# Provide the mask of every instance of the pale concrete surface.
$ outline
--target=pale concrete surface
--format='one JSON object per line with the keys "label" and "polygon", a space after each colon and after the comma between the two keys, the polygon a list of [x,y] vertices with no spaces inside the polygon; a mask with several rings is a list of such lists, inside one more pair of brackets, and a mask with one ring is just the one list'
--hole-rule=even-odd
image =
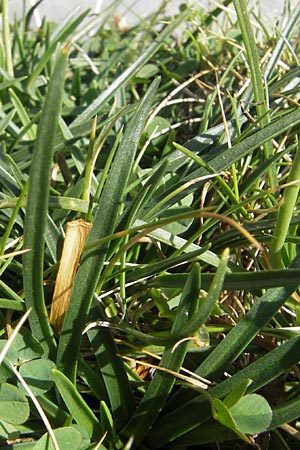
{"label": "pale concrete surface", "polygon": [[[111,0],[44,0],[39,6],[35,18],[37,22],[46,14],[48,19],[57,22],[61,22],[69,13],[73,11],[77,5],[83,10],[91,8],[92,12],[100,13],[108,6],[119,3],[119,6],[115,6],[114,10],[122,16],[125,16],[128,23],[131,24],[137,21],[139,17],[145,16],[157,8],[161,4],[161,0],[123,0],[119,2]],[[276,18],[280,18],[286,0],[261,0],[261,6],[262,14],[265,23],[271,24]],[[213,3],[208,0],[169,0],[168,7],[170,11],[176,11],[181,3],[193,4],[197,3],[206,7],[213,8]],[[15,11],[18,15],[22,14],[23,4],[23,0],[9,0],[10,15],[12,16]],[[25,3],[28,8],[37,1],[35,0],[26,0]],[[290,0],[291,5],[296,5],[297,0]]]}

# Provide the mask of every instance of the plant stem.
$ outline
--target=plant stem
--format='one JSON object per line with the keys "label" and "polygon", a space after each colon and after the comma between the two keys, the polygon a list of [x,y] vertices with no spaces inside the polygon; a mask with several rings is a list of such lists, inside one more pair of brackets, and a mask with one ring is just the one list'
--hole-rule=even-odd
{"label": "plant stem", "polygon": [[[268,109],[268,104],[263,81],[263,76],[261,71],[258,52],[254,35],[249,16],[246,0],[233,0],[234,5],[237,15],[245,47],[253,86],[254,100],[256,104],[256,110],[259,122],[261,128],[263,128],[270,124],[270,119]],[[271,165],[268,171],[270,186],[274,187],[278,185],[277,175],[275,166]],[[271,158],[273,151],[271,140],[264,143],[264,154],[266,159]]]}
{"label": "plant stem", "polygon": [[287,186],[284,191],[283,196],[283,200],[278,212],[277,220],[273,235],[271,240],[269,256],[270,263],[272,268],[277,269],[285,268],[282,259],[282,251],[290,225],[296,203],[298,198],[300,183],[300,148],[298,147],[291,169],[288,179]]}
{"label": "plant stem", "polygon": [[3,40],[5,59],[5,67],[9,76],[13,78],[14,77],[14,73],[12,57],[11,49],[12,49],[10,34],[9,20],[8,13],[8,1],[6,0],[2,0],[2,19],[3,23],[2,26]]}

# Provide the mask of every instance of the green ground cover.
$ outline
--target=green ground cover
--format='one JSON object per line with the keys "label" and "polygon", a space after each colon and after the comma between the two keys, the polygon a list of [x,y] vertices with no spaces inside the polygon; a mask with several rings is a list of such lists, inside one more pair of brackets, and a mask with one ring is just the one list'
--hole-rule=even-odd
{"label": "green ground cover", "polygon": [[245,0],[225,0],[208,10],[196,5],[192,9],[183,4],[177,14],[168,18],[163,2],[160,10],[127,29],[115,12],[118,1],[99,17],[89,16],[89,11],[69,16],[60,26],[44,20],[40,29],[31,26],[32,9],[19,21],[8,23],[8,2],[3,0],[0,64],[0,449],[127,449],[299,449],[300,267],[298,248],[300,156],[299,145],[300,114],[299,103],[299,5],[291,12],[287,1],[283,17],[271,28],[259,14],[259,6],[250,9]]}

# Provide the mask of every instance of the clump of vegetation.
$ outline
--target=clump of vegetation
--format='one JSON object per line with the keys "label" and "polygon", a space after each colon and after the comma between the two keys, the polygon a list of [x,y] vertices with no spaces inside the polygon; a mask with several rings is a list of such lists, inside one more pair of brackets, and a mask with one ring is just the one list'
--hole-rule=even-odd
{"label": "clump of vegetation", "polygon": [[159,10],[130,28],[125,28],[113,8],[100,16],[90,16],[90,11],[72,15],[59,26],[44,20],[38,29],[30,25],[35,6],[21,19],[9,24],[7,1],[3,0],[0,84],[0,230],[0,331],[0,448],[23,449],[120,449],[299,448],[299,377],[300,343],[298,226],[299,168],[299,40],[297,35],[300,5],[291,14],[287,5],[281,21],[271,30],[244,0],[226,1],[212,9],[181,7],[176,16],[166,16],[165,1]]}

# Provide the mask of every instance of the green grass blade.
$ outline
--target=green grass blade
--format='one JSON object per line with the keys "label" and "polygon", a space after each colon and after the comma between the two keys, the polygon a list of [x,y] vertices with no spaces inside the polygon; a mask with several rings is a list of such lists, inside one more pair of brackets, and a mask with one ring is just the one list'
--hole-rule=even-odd
{"label": "green grass blade", "polygon": [[269,430],[275,429],[283,425],[291,422],[300,418],[300,399],[296,398],[286,404],[276,407],[273,411],[273,417],[270,425]]}
{"label": "green grass blade", "polygon": [[[245,289],[251,291],[256,291],[269,288],[295,286],[300,278],[300,269],[285,269],[283,270],[271,270],[252,272],[238,272],[226,273],[223,285],[223,289],[236,291]],[[186,281],[188,274],[178,273],[176,274],[169,274],[161,275],[151,280],[147,280],[146,283],[148,287],[174,288],[182,288]],[[211,284],[214,275],[210,273],[202,273],[202,285],[203,289],[207,290]],[[145,277],[157,272],[151,272],[151,266],[147,269],[138,269],[127,278],[128,281],[135,278],[135,274],[144,274]],[[157,264],[162,264],[163,268],[164,262]],[[165,263],[167,265],[168,261],[167,259]]]}
{"label": "green grass blade", "polygon": [[211,379],[216,379],[224,372],[231,362],[235,360],[257,334],[263,326],[267,324],[268,322],[294,291],[298,287],[298,282],[296,285],[285,288],[276,288],[267,290],[261,299],[254,304],[250,310],[227,335],[226,337],[203,362],[196,371],[197,374]]}
{"label": "green grass blade", "polygon": [[44,68],[47,63],[53,55],[59,43],[67,40],[73,32],[88,14],[89,10],[86,10],[79,16],[72,20],[68,21],[65,25],[60,31],[59,33],[55,33],[54,40],[53,38],[49,46],[40,58],[38,63],[34,68],[28,80],[27,86],[28,90],[32,89],[35,83],[37,78]]}
{"label": "green grass blade", "polygon": [[[163,337],[159,337],[149,334],[145,334],[139,331],[135,330],[122,324],[119,325],[119,328],[133,338],[148,345],[155,345],[168,346],[173,345],[182,340],[192,338],[197,335],[198,331],[208,318],[214,305],[219,297],[223,284],[224,277],[227,269],[228,257],[228,252],[226,249],[222,256],[216,273],[213,278],[208,294],[205,300],[203,299],[200,304],[196,314],[179,329],[175,335],[171,330],[171,333]],[[184,284],[186,285],[190,276],[188,275]],[[181,286],[183,290],[185,286]]]}
{"label": "green grass blade", "polygon": [[282,259],[282,251],[294,213],[295,207],[298,200],[298,197],[300,185],[300,148],[298,147],[287,181],[288,186],[285,187],[283,195],[283,201],[279,209],[276,224],[271,241],[270,246],[269,257],[271,265],[274,269],[279,269],[284,267]]}
{"label": "green grass blade", "polygon": [[[147,266],[142,268],[137,268],[129,273],[126,277],[127,282],[129,282],[145,278],[167,270],[168,269],[190,261],[197,260],[202,253],[206,251],[206,248],[200,248],[197,250],[192,252],[180,254],[179,256],[167,258],[165,260],[161,261],[151,264],[147,264]],[[177,274],[173,276],[168,274],[157,277],[153,280],[146,280],[145,283],[149,286],[157,286],[155,287],[163,286],[164,280],[165,278],[167,283],[169,275],[171,278],[170,282],[168,283],[168,287],[178,287],[182,288],[186,282],[188,274]],[[177,277],[178,275],[181,281],[177,282]],[[162,281],[162,285],[160,282],[156,283],[157,279]]]}
{"label": "green grass blade", "polygon": [[68,378],[62,373],[58,369],[53,369],[52,373],[55,384],[67,407],[73,417],[78,424],[88,433],[89,437],[92,437],[96,440],[100,438],[100,424],[97,418],[93,412],[87,404],[83,399],[76,388]]}
{"label": "green grass blade", "polygon": [[17,293],[13,291],[10,287],[1,280],[0,281],[0,291],[4,293],[7,297],[21,304],[23,301],[24,300],[20,297],[19,297]]}
{"label": "green grass blade", "polygon": [[[65,210],[76,211],[82,213],[88,213],[89,202],[77,198],[60,196],[58,197],[53,197],[49,196],[49,208],[56,208]],[[21,199],[20,205],[19,202],[19,197],[11,197],[13,198],[8,198],[4,200],[0,200],[0,209],[12,208],[16,207],[17,203],[20,207],[26,207],[27,203],[27,199]],[[12,179],[7,173],[2,172],[0,167],[0,181],[3,174],[3,179],[5,176],[5,181],[10,187]]]}
{"label": "green grass blade", "polygon": [[206,298],[201,301],[199,308],[194,318],[181,327],[179,334],[180,337],[193,336],[208,319],[215,304],[219,298],[227,268],[227,266],[229,255],[229,251],[230,250],[226,249],[221,257],[219,265],[213,279]]}
{"label": "green grass blade", "polygon": [[[235,144],[228,150],[225,146],[220,146],[213,151],[216,156],[209,160],[209,164],[216,172],[220,173],[228,168],[233,164],[257,149],[267,141],[283,133],[287,130],[291,130],[300,123],[300,111],[299,109],[285,115],[279,119],[275,120],[269,125],[262,129],[257,130],[252,134],[241,141]],[[180,180],[180,182],[172,186],[172,188],[166,190],[162,196],[159,196],[155,199],[156,203],[174,191],[185,183],[207,175],[207,171],[202,168],[195,170]],[[205,181],[203,180],[192,185],[174,197],[166,204],[164,204],[164,209],[172,204],[177,202],[191,192],[203,185]],[[193,147],[193,151],[197,151],[197,138],[195,138],[195,142],[190,141],[189,145],[186,145],[187,148]],[[172,165],[172,169],[177,168]],[[182,165],[182,159],[179,164]],[[209,134],[209,130],[205,134]]]}
{"label": "green grass blade", "polygon": [[[105,184],[99,203],[93,225],[88,237],[86,246],[91,245],[102,237],[110,234],[114,231],[126,188],[141,134],[156,91],[160,80],[156,79],[149,88],[143,100],[137,109],[128,126],[118,150]],[[98,249],[84,252],[81,263],[75,279],[69,306],[65,319],[59,343],[57,363],[59,368],[71,379],[75,377],[77,357],[81,340],[81,332],[84,328],[87,316],[104,261],[107,248],[107,244]]]}
{"label": "green grass blade", "polygon": [[47,215],[51,166],[53,157],[54,142],[61,105],[68,49],[66,45],[59,53],[47,92],[44,108],[38,128],[37,139],[31,166],[26,212],[24,238],[24,247],[31,250],[23,255],[24,273],[24,290],[27,306],[32,308],[30,319],[32,333],[42,344],[47,354],[55,354],[55,345],[51,328],[49,324],[47,311],[44,300],[43,282],[44,243]]}
{"label": "green grass blade", "polygon": [[2,187],[3,185],[2,190],[4,187],[4,192],[7,191],[13,195],[18,195],[20,192],[20,188],[18,185],[17,181],[14,176],[14,172],[10,164],[9,158],[7,156],[4,152],[0,151],[0,180]]}
{"label": "green grass blade", "polygon": [[28,182],[26,182],[20,194],[20,196],[11,214],[11,217],[4,233],[0,240],[0,255],[4,254],[5,247],[9,238],[11,232],[20,209],[23,198],[26,196],[28,188]]}
{"label": "green grass blade", "polygon": [[[299,344],[300,340],[299,336],[287,341],[272,351],[263,356],[245,368],[226,380],[214,387],[209,391],[212,396],[219,398],[223,398],[227,395],[234,389],[246,380],[254,380],[247,389],[247,393],[255,392],[275,379],[288,370],[299,361],[300,353]],[[159,421],[153,429],[149,440],[150,448],[157,448],[162,445],[182,436],[181,438],[173,442],[180,443],[185,442],[185,435],[186,433],[188,442],[190,429],[192,435],[197,434],[197,427],[211,417],[211,410],[206,398],[201,395],[195,395],[192,391],[193,398],[189,400],[189,393],[185,390],[184,394],[168,405],[168,413],[161,417]],[[196,415],[195,411],[201,411],[200,415]]]}
{"label": "green grass blade", "polygon": [[85,122],[89,122],[109,100],[120,88],[125,85],[157,51],[169,35],[186,19],[189,14],[188,8],[176,17],[156,38],[152,45],[142,53],[142,55],[127,69],[117,78],[113,82],[87,109],[74,120],[70,126],[72,132],[76,133],[76,128]]}
{"label": "green grass blade", "polygon": [[264,71],[264,77],[267,79],[271,77],[276,66],[276,65],[280,60],[281,55],[284,48],[288,39],[299,19],[300,13],[300,5],[295,4],[292,16],[288,20],[284,29],[282,30],[281,35],[272,53],[272,55]]}
{"label": "green grass blade", "polygon": [[[176,236],[169,232],[161,228],[158,228],[153,231],[149,231],[148,235],[152,237],[158,241],[166,244],[178,249],[184,248],[184,252],[196,251],[201,249],[201,247],[193,243],[188,245],[188,241],[180,236]],[[210,250],[205,251],[200,253],[200,260],[217,268],[220,260],[218,256]],[[146,229],[146,222],[145,222],[138,219],[135,221],[135,225],[142,227],[143,223]]]}
{"label": "green grass blade", "polygon": [[[248,8],[246,0],[233,0],[233,2],[237,15],[246,51],[248,63],[250,69],[254,95],[254,100],[256,104],[256,110],[259,123],[262,128],[269,125],[270,121],[268,107],[268,103],[263,82],[263,75],[261,70],[257,47],[249,16],[248,12]],[[278,185],[277,175],[275,166],[271,166],[268,171],[269,175],[270,186],[273,187]],[[271,140],[267,140],[264,144],[264,148],[265,158],[267,159],[271,157],[273,153],[273,148]]]}
{"label": "green grass blade", "polygon": [[9,91],[12,103],[13,104],[22,123],[24,127],[30,127],[27,132],[25,136],[30,140],[34,141],[36,138],[36,125],[32,123],[27,112],[18,96],[12,88],[9,88]]}
{"label": "green grass blade", "polygon": [[13,118],[16,112],[17,111],[13,110],[11,111],[0,120],[0,134],[2,134],[8,125],[9,125]]}
{"label": "green grass blade", "polygon": [[[136,411],[122,433],[132,441],[132,448],[136,448],[140,443],[148,432],[164,405],[175,381],[174,375],[161,372],[158,369],[149,385],[143,398]],[[190,274],[184,287],[172,329],[172,334],[178,334],[181,330],[194,315],[198,309],[198,299],[200,287],[200,266],[196,263],[192,269]],[[179,343],[176,348],[167,347],[164,352],[161,360],[159,366],[177,372],[180,368],[185,356],[187,343]]]}
{"label": "green grass blade", "polygon": [[[124,369],[124,364],[118,355],[117,357],[117,350],[110,333],[108,330],[100,327],[99,329],[93,329],[88,332],[88,337],[97,360],[98,364],[106,389],[109,402],[116,426],[117,429],[122,428],[128,420],[134,410],[134,405],[132,393],[128,381],[127,373]],[[95,309],[98,316],[100,311],[98,307]]]}

